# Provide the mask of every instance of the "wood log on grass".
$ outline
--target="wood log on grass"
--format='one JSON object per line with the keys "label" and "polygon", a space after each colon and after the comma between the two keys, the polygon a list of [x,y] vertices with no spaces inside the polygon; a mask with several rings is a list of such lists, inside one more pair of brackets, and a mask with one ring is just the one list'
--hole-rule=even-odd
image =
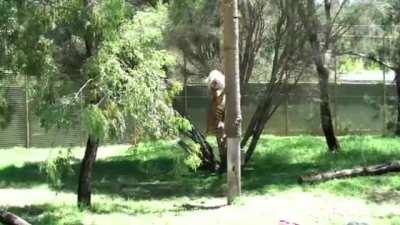
{"label": "wood log on grass", "polygon": [[30,225],[30,223],[29,223],[23,219],[12,213],[0,209],[0,223],[4,225]]}
{"label": "wood log on grass", "polygon": [[353,169],[343,169],[345,170],[332,171],[321,173],[309,175],[299,177],[298,182],[301,183],[312,183],[325,181],[335,179],[353,177],[361,176],[380,175],[391,172],[400,172],[400,161],[396,161],[387,163],[369,166],[352,168]]}

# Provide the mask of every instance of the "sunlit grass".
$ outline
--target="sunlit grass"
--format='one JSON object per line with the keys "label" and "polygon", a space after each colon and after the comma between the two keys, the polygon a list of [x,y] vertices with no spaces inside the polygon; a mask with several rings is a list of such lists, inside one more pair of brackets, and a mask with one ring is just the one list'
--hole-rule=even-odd
{"label": "sunlit grass", "polygon": [[[203,205],[207,204],[218,205],[225,203],[226,179],[224,175],[206,173],[199,171],[195,173],[177,169],[177,156],[183,151],[172,141],[160,141],[140,144],[134,148],[122,145],[105,147],[100,149],[94,172],[93,183],[93,207],[87,211],[81,211],[76,208],[77,175],[79,170],[79,161],[83,154],[83,148],[72,149],[75,160],[71,163],[74,173],[63,178],[63,186],[53,189],[40,167],[52,154],[56,154],[59,149],[4,149],[0,161],[0,206],[5,206],[34,224],[49,225],[107,224],[106,221],[114,221],[114,224],[129,224],[139,218],[142,223],[152,223],[161,216],[171,219],[170,224],[174,224],[175,216],[187,215],[186,204]],[[395,138],[347,136],[340,138],[342,148],[340,153],[332,154],[327,151],[323,138],[307,136],[287,137],[264,136],[261,140],[253,159],[250,164],[243,172],[243,192],[245,197],[240,200],[241,204],[235,205],[236,208],[246,207],[255,199],[261,198],[260,202],[267,204],[262,198],[273,196],[286,196],[289,192],[296,196],[308,193],[312,196],[323,196],[327,193],[334,196],[359,199],[371,203],[371,208],[383,204],[396,205],[400,204],[400,175],[395,173],[380,176],[360,177],[350,179],[334,180],[312,185],[298,185],[297,180],[300,175],[338,169],[382,163],[400,159],[400,141]],[[372,217],[375,224],[399,224],[400,216],[389,211]],[[320,224],[335,224],[334,221]]]}

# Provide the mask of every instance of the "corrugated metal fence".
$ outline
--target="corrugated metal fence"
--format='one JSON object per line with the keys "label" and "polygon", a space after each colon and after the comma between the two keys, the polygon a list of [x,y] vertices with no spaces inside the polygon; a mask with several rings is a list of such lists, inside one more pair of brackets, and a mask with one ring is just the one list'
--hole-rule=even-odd
{"label": "corrugated metal fence", "polygon": [[[341,135],[352,133],[363,134],[380,134],[386,132],[387,126],[390,122],[395,109],[393,100],[395,94],[393,85],[387,84],[384,89],[383,84],[340,84],[331,86],[331,96],[333,116],[337,133]],[[26,102],[25,87],[8,86],[5,90],[9,102],[12,106],[12,118],[8,127],[0,130],[0,148],[4,148],[17,146],[38,147],[75,146],[84,144],[85,136],[79,119],[75,126],[67,130],[63,129],[52,129],[47,131],[40,126],[40,120],[34,113],[34,105]],[[321,134],[319,114],[318,88],[316,84],[300,84],[295,92],[291,93],[288,100],[277,111],[266,127],[265,132],[271,134],[283,135],[312,134],[317,135]],[[206,86],[198,85],[187,86],[185,91],[177,98],[175,106],[187,114],[191,121],[201,129],[205,130],[207,113],[209,102]],[[264,84],[250,84],[248,93],[243,95],[243,113],[244,121],[243,128],[245,129],[248,122],[257,105],[258,99],[257,93],[262,89]]]}
{"label": "corrugated metal fence", "polygon": [[0,129],[0,148],[15,147],[19,146],[26,147],[42,147],[65,146],[77,146],[82,144],[82,138],[83,132],[79,124],[67,130],[65,129],[54,129],[46,130],[41,127],[39,118],[35,115],[34,110],[35,105],[27,101],[27,96],[24,87],[13,85],[8,85],[1,91],[4,91],[8,102],[11,106],[11,119],[8,125],[5,129]]}
{"label": "corrugated metal fence", "polygon": [[[383,83],[371,84],[350,83],[344,84],[332,84],[330,86],[332,116],[337,134],[341,135],[352,134],[383,134],[390,131],[390,124],[394,121],[396,109],[395,100],[395,89],[392,83],[387,83],[384,87]],[[303,83],[298,85],[294,91],[290,93],[287,101],[283,102],[268,123],[263,133],[279,135],[297,135],[302,134],[321,135],[319,104],[319,93],[317,84],[307,83]],[[180,96],[177,101],[177,107],[189,117],[197,127],[204,131],[206,128],[206,119],[209,101],[206,86],[187,86],[185,91],[186,95]],[[242,96],[243,129],[245,129],[251,118],[257,106],[259,97],[258,94],[265,84],[251,84],[248,89],[249,91]]]}

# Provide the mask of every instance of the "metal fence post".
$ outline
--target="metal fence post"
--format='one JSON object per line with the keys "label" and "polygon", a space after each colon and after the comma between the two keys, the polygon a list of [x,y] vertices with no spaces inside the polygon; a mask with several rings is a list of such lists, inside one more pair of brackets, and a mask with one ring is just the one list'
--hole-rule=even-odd
{"label": "metal fence post", "polygon": [[30,148],[30,119],[29,112],[30,114],[29,99],[29,79],[28,75],[25,75],[25,121],[26,129],[25,136],[25,146],[26,148]]}
{"label": "metal fence post", "polygon": [[[386,68],[383,66],[381,66],[382,73],[383,77],[383,90],[382,88],[383,94],[383,103],[382,120],[382,131],[383,135],[386,135],[387,131],[386,132],[387,114],[387,106],[386,89]],[[385,49],[386,41],[384,36],[382,39],[382,43]],[[389,39],[389,47],[391,47],[391,42],[390,44],[391,39]],[[383,54],[380,59],[385,58]]]}
{"label": "metal fence post", "polygon": [[384,136],[386,133],[386,117],[387,117],[386,113],[387,107],[386,90],[386,72],[385,68],[382,67],[383,75],[383,117],[382,115],[383,121],[383,125],[382,130]]}
{"label": "metal fence post", "polygon": [[285,114],[285,136],[288,136],[289,134],[289,114],[288,109],[289,93],[286,92],[285,95],[286,95],[285,98],[285,108],[284,106]]}
{"label": "metal fence post", "polygon": [[334,56],[334,77],[333,94],[334,118],[334,128],[336,135],[339,135],[338,122],[338,118],[337,113],[338,115],[337,108],[337,104],[338,106],[337,99],[337,62],[337,53],[336,44],[334,47],[333,58]]}

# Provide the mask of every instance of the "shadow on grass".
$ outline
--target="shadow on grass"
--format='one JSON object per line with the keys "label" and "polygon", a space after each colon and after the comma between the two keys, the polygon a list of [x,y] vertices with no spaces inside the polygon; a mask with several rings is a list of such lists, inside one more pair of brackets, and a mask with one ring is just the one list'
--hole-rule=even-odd
{"label": "shadow on grass", "polygon": [[227,204],[217,205],[210,206],[200,205],[188,204],[184,204],[180,206],[185,210],[183,211],[187,211],[204,210],[214,210],[222,208],[228,206]]}
{"label": "shadow on grass", "polygon": [[[343,149],[339,154],[333,155],[327,152],[322,138],[306,137],[288,138],[262,139],[255,155],[249,166],[243,172],[243,188],[244,192],[266,193],[276,191],[283,191],[298,186],[297,181],[298,177],[302,175],[336,169],[350,168],[355,166],[375,164],[398,159],[398,151],[384,151],[367,139],[344,139],[342,143]],[[129,155],[112,157],[96,161],[93,178],[93,193],[102,194],[136,200],[157,199],[180,197],[224,197],[226,186],[226,180],[225,176],[199,172],[182,175],[175,173],[176,162],[172,151],[167,151],[171,146],[161,146],[161,150],[154,144],[154,149],[143,153],[139,152]],[[46,177],[40,170],[40,163],[30,163],[20,167],[10,166],[0,170],[0,188],[8,188],[29,187],[47,183]],[[77,162],[73,165],[74,175],[65,177],[60,191],[75,192],[77,188],[77,174],[79,174],[79,163]],[[342,192],[338,188],[334,191]]]}
{"label": "shadow on grass", "polygon": [[299,162],[291,163],[288,157],[281,154],[277,152],[271,152],[269,153],[261,154],[257,154],[253,161],[243,172],[244,180],[243,185],[244,185],[243,189],[247,191],[262,193],[277,191],[283,191],[298,185],[297,182],[297,177],[308,171],[312,171],[312,169],[316,167],[313,163],[307,162]]}
{"label": "shadow on grass", "polygon": [[398,205],[400,204],[400,191],[392,190],[373,190],[375,191],[370,191],[367,196],[368,200],[369,200],[373,202],[378,203],[390,202],[394,203]]}
{"label": "shadow on grass", "polygon": [[11,207],[7,208],[7,212],[8,211],[15,214],[25,220],[31,224],[38,225],[60,224],[67,225],[82,225],[83,214],[78,210],[69,206],[57,207],[47,204],[37,205],[21,207]]}
{"label": "shadow on grass", "polygon": [[[95,165],[92,183],[92,188],[94,193],[139,200],[171,198],[176,197],[194,197],[223,196],[224,193],[221,187],[225,179],[223,177],[200,172],[183,175],[179,175],[175,173],[175,162],[173,158],[161,157],[144,161],[127,157],[112,157],[106,160],[98,160]],[[40,163],[29,163],[18,167],[12,166],[6,167],[0,170],[0,188],[28,188],[40,185],[47,184],[46,175],[40,169]],[[56,191],[73,192],[77,191],[77,182],[80,164],[75,162],[72,166],[74,172],[70,175],[63,178],[63,185]]]}
{"label": "shadow on grass", "polygon": [[[32,224],[37,225],[82,225],[84,216],[87,215],[88,211],[79,209],[72,205],[63,205],[41,204],[39,205],[33,205],[21,207],[9,207],[5,209]],[[94,204],[91,208],[89,212],[99,215],[101,214],[120,213],[127,215],[133,216],[150,214],[168,212],[181,213],[179,212],[192,211],[216,210],[224,207],[228,205],[213,205],[191,204],[172,205],[173,207],[162,208],[158,207],[154,208],[149,205],[148,206],[132,205],[113,202],[111,203],[105,203],[102,205]]]}
{"label": "shadow on grass", "polygon": [[44,184],[47,182],[46,177],[40,170],[40,163],[27,163],[19,167],[13,165],[13,166],[6,167],[0,170],[0,188],[6,188],[10,187],[15,188],[28,188],[37,185]]}

